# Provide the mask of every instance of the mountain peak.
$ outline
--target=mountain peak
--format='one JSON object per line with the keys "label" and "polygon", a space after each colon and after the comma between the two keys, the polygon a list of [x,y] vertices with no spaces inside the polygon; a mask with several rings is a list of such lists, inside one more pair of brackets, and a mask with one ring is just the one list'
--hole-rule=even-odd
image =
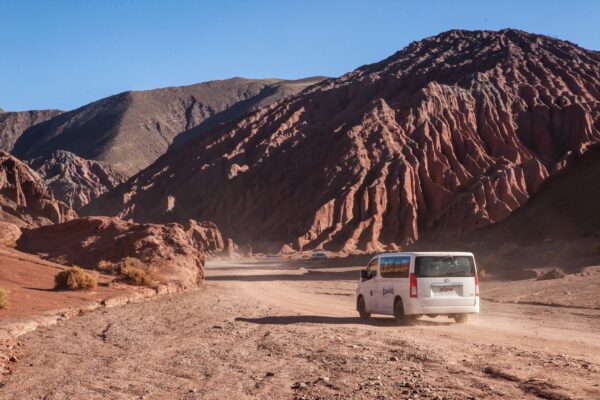
{"label": "mountain peak", "polygon": [[563,41],[515,30],[495,31],[451,31],[416,42],[383,61],[360,68],[337,79],[329,79],[293,97],[214,130],[210,135],[174,150],[89,208],[89,212],[113,214],[142,221],[158,222],[212,219],[224,233],[240,242],[248,241],[260,247],[303,249],[324,248],[341,251],[378,251],[402,247],[431,232],[464,232],[501,221],[525,203],[547,178],[563,168],[573,155],[583,153],[591,144],[600,143],[600,55]]}

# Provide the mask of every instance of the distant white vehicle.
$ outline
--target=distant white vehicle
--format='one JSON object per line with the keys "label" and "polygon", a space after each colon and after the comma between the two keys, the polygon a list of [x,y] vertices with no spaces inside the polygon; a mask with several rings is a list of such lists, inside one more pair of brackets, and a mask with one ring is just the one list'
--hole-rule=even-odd
{"label": "distant white vehicle", "polygon": [[459,323],[466,323],[469,314],[480,312],[478,275],[473,254],[465,252],[408,252],[406,253],[389,253],[377,255],[371,259],[366,269],[361,270],[361,278],[356,291],[356,306],[361,318],[369,318],[371,314],[393,315],[398,322],[406,324],[418,316],[426,315],[432,317],[443,315],[453,318]]}
{"label": "distant white vehicle", "polygon": [[325,252],[321,251],[314,251],[312,254],[311,258],[314,260],[318,260],[327,259],[327,256]]}

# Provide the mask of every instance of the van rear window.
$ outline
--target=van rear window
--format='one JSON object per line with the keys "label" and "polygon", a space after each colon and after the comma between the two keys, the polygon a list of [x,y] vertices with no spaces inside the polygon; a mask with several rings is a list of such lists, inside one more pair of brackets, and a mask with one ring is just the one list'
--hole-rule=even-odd
{"label": "van rear window", "polygon": [[384,257],[380,259],[380,268],[381,276],[385,278],[409,278],[410,261],[410,257],[401,256],[399,257]]}
{"label": "van rear window", "polygon": [[475,276],[475,268],[473,258],[470,256],[444,256],[440,257],[432,256],[423,256],[421,257],[416,257],[415,264],[415,275],[418,277],[470,277]]}

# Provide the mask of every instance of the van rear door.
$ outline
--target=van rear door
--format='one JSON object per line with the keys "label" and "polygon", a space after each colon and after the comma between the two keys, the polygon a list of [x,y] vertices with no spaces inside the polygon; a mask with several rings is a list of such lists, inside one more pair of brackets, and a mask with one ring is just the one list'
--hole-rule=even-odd
{"label": "van rear door", "polygon": [[472,306],[476,304],[476,269],[473,257],[469,255],[449,255],[445,256],[416,256],[414,271],[417,280],[418,302],[421,307],[467,306]]}

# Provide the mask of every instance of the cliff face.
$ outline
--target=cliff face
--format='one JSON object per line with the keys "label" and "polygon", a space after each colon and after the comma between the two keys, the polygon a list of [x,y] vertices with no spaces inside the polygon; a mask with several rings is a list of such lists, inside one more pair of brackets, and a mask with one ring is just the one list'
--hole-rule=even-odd
{"label": "cliff face", "polygon": [[96,201],[84,212],[101,212],[144,221],[178,221],[211,219],[235,241],[298,249],[321,247],[345,251],[393,249],[415,241],[426,231],[466,232],[503,220],[529,200],[547,178],[563,168],[573,154],[583,154],[590,145],[600,142],[600,54],[556,39],[513,30],[498,31],[451,31],[414,43],[385,60],[358,69],[339,78],[326,80],[293,98],[254,113],[162,157],[123,186]]}
{"label": "cliff face", "polygon": [[274,79],[253,79],[234,78],[226,80],[206,82],[188,86],[174,87],[143,91],[130,91],[105,98],[68,112],[25,131],[14,145],[13,153],[21,159],[28,159],[48,156],[56,150],[66,150],[86,159],[105,162],[124,175],[131,176],[147,166],[167,151],[177,136],[185,131],[178,144],[197,137],[218,124],[238,118],[255,108],[272,103],[298,92],[323,78],[316,78],[294,81]]}
{"label": "cliff face", "polygon": [[0,220],[21,226],[36,226],[64,222],[76,218],[77,214],[64,203],[55,199],[52,194],[47,188],[42,178],[24,163],[7,153],[0,151]]}
{"label": "cliff face", "polygon": [[77,210],[102,194],[112,189],[126,180],[126,176],[116,171],[107,164],[92,160],[86,160],[66,151],[58,150],[45,157],[36,158],[29,161],[29,165],[42,177],[55,198],[65,203],[70,207]]}

